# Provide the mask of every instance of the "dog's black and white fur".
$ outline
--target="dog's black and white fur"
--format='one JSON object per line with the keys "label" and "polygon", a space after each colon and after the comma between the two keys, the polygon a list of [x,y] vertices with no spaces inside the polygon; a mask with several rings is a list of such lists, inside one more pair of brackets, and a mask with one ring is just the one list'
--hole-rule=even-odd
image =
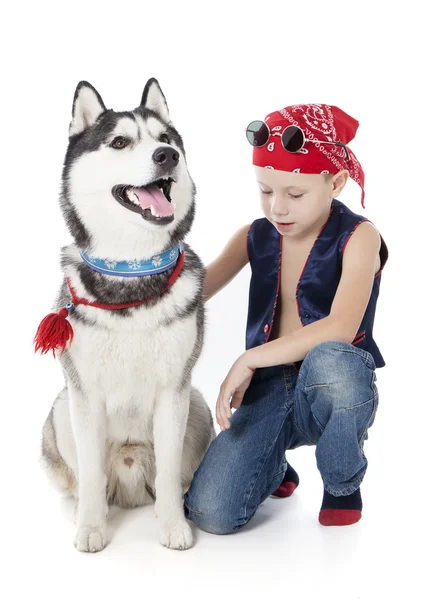
{"label": "dog's black and white fur", "polygon": [[[114,261],[147,260],[184,240],[193,222],[195,211],[195,187],[188,172],[182,139],[170,120],[167,103],[157,81],[151,78],[146,85],[140,106],[129,113],[107,110],[98,92],[87,82],[80,82],[75,93],[69,135],[69,144],[64,162],[61,210],[75,242],[61,249],[61,263],[64,279],[53,309],[57,311],[71,300],[65,281],[68,276],[78,296],[96,302],[115,304],[135,302],[152,296],[156,297],[137,307],[112,311],[81,305],[69,314],[75,337],[60,359],[66,383],[56,400],[43,428],[42,461],[55,486],[74,495],[77,501],[75,546],[81,551],[100,551],[107,544],[106,523],[108,505],[115,503],[122,507],[134,507],[155,502],[155,511],[160,527],[160,542],[168,548],[185,549],[192,545],[192,532],[183,512],[183,495],[215,434],[211,413],[200,392],[191,386],[191,372],[201,352],[204,328],[204,310],[202,296],[204,269],[199,258],[186,243],[183,270],[172,287],[162,295],[173,268],[156,275],[128,277],[105,275],[92,270],[80,257],[80,248],[91,255]],[[127,186],[139,187],[168,180],[170,185],[167,196],[175,207],[173,216],[160,218],[128,201],[126,195]],[[152,160],[158,147],[165,150],[162,161]]]}

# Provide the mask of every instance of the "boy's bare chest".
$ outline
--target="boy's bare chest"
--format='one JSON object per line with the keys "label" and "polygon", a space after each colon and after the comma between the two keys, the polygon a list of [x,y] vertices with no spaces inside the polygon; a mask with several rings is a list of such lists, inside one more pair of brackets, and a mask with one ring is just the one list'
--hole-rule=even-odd
{"label": "boy's bare chest", "polygon": [[280,297],[283,302],[288,302],[295,301],[297,285],[300,279],[311,249],[311,245],[310,247],[299,248],[289,251],[283,249],[281,260],[281,270],[280,293]]}
{"label": "boy's bare chest", "polygon": [[273,328],[270,339],[274,339],[290,333],[303,327],[298,314],[296,298],[296,289],[310,252],[312,247],[311,243],[309,246],[282,250],[280,288]]}

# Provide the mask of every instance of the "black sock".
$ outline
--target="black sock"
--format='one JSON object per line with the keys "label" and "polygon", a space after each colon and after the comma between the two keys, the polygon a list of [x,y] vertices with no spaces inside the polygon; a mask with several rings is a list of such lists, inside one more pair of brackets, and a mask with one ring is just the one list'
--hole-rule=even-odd
{"label": "black sock", "polygon": [[359,487],[356,491],[349,495],[343,496],[334,496],[324,490],[323,500],[319,516],[319,522],[323,525],[330,525],[341,526],[354,524],[360,520],[362,515],[362,501]]}
{"label": "black sock", "polygon": [[282,483],[287,482],[292,482],[296,484],[297,485],[299,485],[299,477],[297,473],[287,461],[287,469]]}
{"label": "black sock", "polygon": [[292,494],[299,484],[299,479],[298,475],[287,461],[287,469],[284,477],[281,483],[272,495],[273,497],[287,498]]}
{"label": "black sock", "polygon": [[324,491],[323,501],[322,503],[321,510],[326,509],[337,509],[362,510],[362,501],[360,491],[360,487],[356,491],[349,495],[343,496],[334,496],[325,490]]}

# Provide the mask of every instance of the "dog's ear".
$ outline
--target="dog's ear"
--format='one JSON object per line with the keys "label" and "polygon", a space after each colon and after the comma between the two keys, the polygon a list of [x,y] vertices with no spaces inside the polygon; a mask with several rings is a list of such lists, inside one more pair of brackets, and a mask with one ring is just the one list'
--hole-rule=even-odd
{"label": "dog's ear", "polygon": [[170,117],[167,102],[158,82],[155,78],[150,78],[146,84],[144,89],[140,106],[146,108],[155,112],[159,115],[161,119],[167,123],[171,121]]}
{"label": "dog's ear", "polygon": [[86,81],[80,81],[75,91],[72,110],[72,120],[69,127],[69,136],[80,133],[95,123],[95,122],[100,115],[107,110],[100,95],[92,85]]}

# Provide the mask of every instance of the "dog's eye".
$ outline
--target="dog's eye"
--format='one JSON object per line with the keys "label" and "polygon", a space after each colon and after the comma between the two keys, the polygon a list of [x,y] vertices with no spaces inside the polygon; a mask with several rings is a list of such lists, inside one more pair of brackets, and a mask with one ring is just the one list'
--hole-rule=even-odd
{"label": "dog's eye", "polygon": [[168,135],[164,133],[160,137],[160,141],[166,143],[166,144],[170,144],[170,139]]}
{"label": "dog's eye", "polygon": [[117,137],[112,141],[111,146],[112,147],[115,149],[122,149],[128,145],[128,142],[124,137],[120,136],[118,137]]}

